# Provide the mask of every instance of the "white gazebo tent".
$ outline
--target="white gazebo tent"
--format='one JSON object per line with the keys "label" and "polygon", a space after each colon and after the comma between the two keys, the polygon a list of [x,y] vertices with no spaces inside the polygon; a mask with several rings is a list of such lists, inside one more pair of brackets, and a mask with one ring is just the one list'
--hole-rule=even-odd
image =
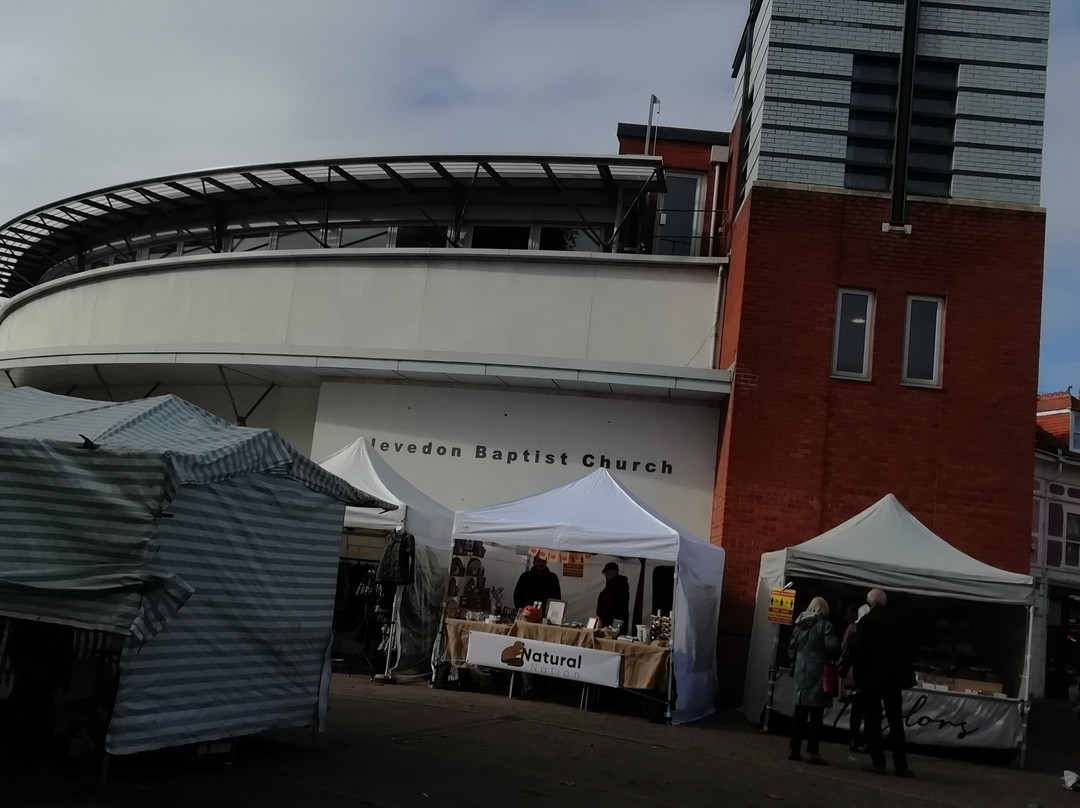
{"label": "white gazebo tent", "polygon": [[395,618],[398,653],[392,669],[399,673],[429,674],[430,654],[438,632],[442,610],[442,598],[447,582],[446,560],[450,552],[454,513],[419,490],[392,468],[389,463],[361,436],[319,464],[326,470],[381,499],[399,506],[395,511],[383,511],[373,508],[345,508],[344,527],[387,533],[402,529],[415,536],[415,583],[398,591],[401,595]]}
{"label": "white gazebo tent", "polygon": [[896,496],[889,494],[869,508],[827,532],[797,545],[761,555],[755,614],[742,708],[747,717],[756,721],[767,703],[770,669],[774,663],[779,626],[767,622],[770,589],[782,587],[793,578],[814,579],[927,596],[1022,606],[1028,607],[1028,618],[1023,672],[1021,680],[1021,699],[1026,699],[1030,674],[1034,585],[1031,576],[998,569],[968,556],[929,530],[901,505]]}
{"label": "white gazebo tent", "polygon": [[716,641],[725,552],[668,521],[626,489],[603,468],[582,478],[543,493],[497,505],[460,511],[455,515],[453,538],[488,542],[510,548],[542,547],[547,549],[650,559],[672,563],[675,568],[674,606],[672,617],[672,643],[673,673],[677,692],[672,722],[678,724],[696,720],[712,713],[716,687]]}

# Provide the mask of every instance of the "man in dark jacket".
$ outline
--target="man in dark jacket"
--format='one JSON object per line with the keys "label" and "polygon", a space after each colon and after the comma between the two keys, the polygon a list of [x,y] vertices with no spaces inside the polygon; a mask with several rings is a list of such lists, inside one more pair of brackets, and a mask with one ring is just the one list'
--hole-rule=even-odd
{"label": "man in dark jacket", "polygon": [[621,575],[618,564],[614,562],[608,562],[603,569],[602,573],[606,580],[605,586],[598,597],[596,607],[596,614],[603,626],[611,626],[615,620],[621,620],[624,627],[628,626],[629,618],[629,608],[630,590],[628,580],[625,576]]}
{"label": "man in dark jacket", "polygon": [[886,607],[886,593],[879,588],[868,592],[867,602],[871,609],[859,622],[852,649],[853,672],[856,686],[862,695],[866,733],[866,740],[872,763],[867,769],[877,774],[886,774],[886,761],[882,738],[882,709],[888,722],[894,766],[897,776],[910,776],[906,758],[906,745],[902,709],[902,691],[915,685],[914,674],[908,658],[905,633],[899,618]]}
{"label": "man in dark jacket", "polygon": [[533,557],[531,568],[520,575],[514,591],[513,598],[515,607],[519,609],[540,601],[545,612],[549,600],[553,599],[557,600],[561,599],[561,589],[558,576],[549,570],[546,560],[537,557]]}

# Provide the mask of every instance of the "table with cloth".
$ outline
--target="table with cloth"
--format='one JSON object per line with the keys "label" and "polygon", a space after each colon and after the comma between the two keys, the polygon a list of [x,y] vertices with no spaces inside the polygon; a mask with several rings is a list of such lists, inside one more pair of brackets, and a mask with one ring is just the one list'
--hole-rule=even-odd
{"label": "table with cloth", "polygon": [[594,629],[523,622],[505,623],[491,623],[447,618],[445,622],[445,641],[443,645],[443,661],[458,666],[465,666],[470,632],[475,631],[617,653],[621,658],[621,687],[632,689],[665,691],[668,687],[671,649],[653,644],[597,637]]}

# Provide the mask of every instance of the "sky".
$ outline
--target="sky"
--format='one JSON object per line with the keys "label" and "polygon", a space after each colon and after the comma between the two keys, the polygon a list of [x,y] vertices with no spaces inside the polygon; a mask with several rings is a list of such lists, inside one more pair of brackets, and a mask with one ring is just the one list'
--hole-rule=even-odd
{"label": "sky", "polygon": [[[610,153],[617,150],[616,123],[645,121],[651,93],[661,98],[659,124],[727,131],[732,115],[731,65],[749,0],[268,0],[0,0],[0,222],[64,197],[119,183],[195,169],[269,161],[424,153]],[[1080,257],[1080,228],[1073,224],[1080,209],[1080,152],[1069,145],[1080,128],[1080,2],[1053,0],[1042,201],[1048,210],[1040,391],[1080,389]]]}

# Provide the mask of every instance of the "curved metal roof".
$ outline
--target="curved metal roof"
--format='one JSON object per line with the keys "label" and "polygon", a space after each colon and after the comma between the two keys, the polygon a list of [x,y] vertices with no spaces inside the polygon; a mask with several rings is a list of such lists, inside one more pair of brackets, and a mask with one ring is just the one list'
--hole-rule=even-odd
{"label": "curved metal roof", "polygon": [[70,254],[134,232],[145,232],[193,215],[213,216],[220,203],[291,204],[319,194],[327,198],[319,202],[320,208],[341,190],[370,195],[381,189],[396,189],[411,197],[436,190],[466,193],[474,187],[499,187],[507,191],[527,185],[543,185],[564,192],[575,188],[631,186],[644,191],[664,191],[664,181],[661,158],[636,155],[473,155],[394,156],[268,163],[220,168],[158,177],[137,182],[111,186],[44,205],[0,225],[0,293],[12,294],[34,285],[48,269]]}

